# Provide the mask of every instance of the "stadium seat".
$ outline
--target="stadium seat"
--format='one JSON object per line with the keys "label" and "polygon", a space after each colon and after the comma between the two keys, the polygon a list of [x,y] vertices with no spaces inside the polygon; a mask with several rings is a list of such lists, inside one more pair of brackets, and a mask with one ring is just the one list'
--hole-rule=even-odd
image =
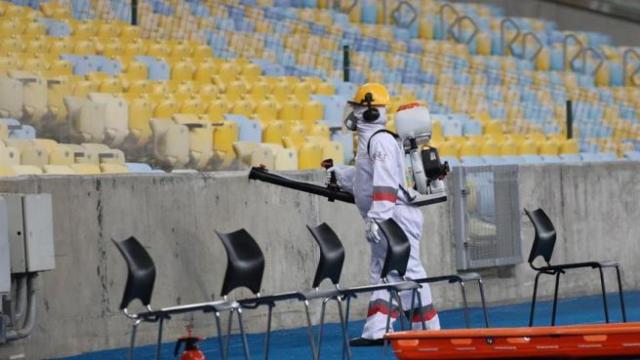
{"label": "stadium seat", "polygon": [[63,165],[44,165],[42,168],[43,174],[54,175],[72,175],[76,174],[74,170],[69,166]]}
{"label": "stadium seat", "polygon": [[150,100],[143,96],[133,98],[129,98],[128,103],[128,120],[129,137],[128,141],[133,147],[143,146],[147,144],[152,134],[150,125],[150,121],[153,115],[153,105]]}
{"label": "stadium seat", "polygon": [[47,149],[37,144],[34,140],[26,139],[9,139],[5,142],[7,146],[17,149],[19,151],[20,165],[30,165],[38,167],[48,164],[48,154]]}
{"label": "stadium seat", "polygon": [[320,164],[323,159],[323,148],[320,144],[316,143],[305,143],[300,145],[298,149],[298,170],[312,169],[316,169],[320,167]]}
{"label": "stadium seat", "polygon": [[0,117],[21,119],[23,114],[23,86],[22,82],[16,79],[3,76],[0,76]]}
{"label": "stadium seat", "polygon": [[145,163],[135,163],[127,162],[126,164],[129,173],[148,173],[152,172],[152,170],[151,166]]}
{"label": "stadium seat", "polygon": [[107,107],[103,110],[106,112],[104,116],[104,132],[105,132],[102,142],[111,146],[117,146],[121,144],[129,133],[129,112],[128,105],[125,99],[116,95],[101,93],[89,93],[88,98],[91,102],[98,104],[103,104]]}
{"label": "stadium seat", "polygon": [[186,126],[175,123],[169,119],[157,119],[151,119],[151,127],[153,135],[153,146],[155,158],[159,160],[163,166],[174,167],[184,167],[189,161],[190,150],[189,145],[189,130]]}
{"label": "stadium seat", "polygon": [[72,96],[65,96],[64,100],[70,119],[70,135],[79,142],[103,142],[105,135],[105,125],[108,114],[108,105],[104,103],[94,102],[84,98]]}
{"label": "stadium seat", "polygon": [[212,125],[205,117],[191,114],[175,114],[171,117],[175,123],[186,126],[189,130],[189,145],[190,165],[198,169],[203,169],[210,165],[213,154],[213,141],[214,137]]}

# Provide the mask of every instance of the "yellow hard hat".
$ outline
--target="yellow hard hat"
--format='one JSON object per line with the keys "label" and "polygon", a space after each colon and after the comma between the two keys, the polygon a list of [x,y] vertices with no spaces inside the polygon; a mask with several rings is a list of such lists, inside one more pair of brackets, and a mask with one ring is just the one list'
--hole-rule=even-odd
{"label": "yellow hard hat", "polygon": [[359,87],[352,101],[349,102],[352,104],[367,105],[366,95],[371,93],[371,106],[385,106],[389,104],[390,100],[390,96],[388,91],[384,85],[377,83],[366,83]]}

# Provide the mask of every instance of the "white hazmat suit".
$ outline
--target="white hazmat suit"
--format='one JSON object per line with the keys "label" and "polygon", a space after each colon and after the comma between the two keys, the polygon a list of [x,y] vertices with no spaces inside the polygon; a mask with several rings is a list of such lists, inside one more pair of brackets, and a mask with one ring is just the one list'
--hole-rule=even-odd
{"label": "white hazmat suit", "polygon": [[[427,276],[420,258],[420,244],[423,222],[422,212],[419,208],[408,204],[405,195],[399,188],[405,184],[405,156],[402,147],[393,135],[382,131],[371,138],[374,133],[385,128],[386,112],[383,107],[378,108],[381,117],[372,122],[365,122],[361,116],[367,107],[355,105],[353,114],[357,122],[357,132],[359,139],[355,166],[341,166],[334,169],[340,189],[354,193],[355,202],[367,226],[367,239],[371,248],[371,256],[369,272],[369,280],[372,285],[381,283],[380,275],[383,267],[387,245],[385,241],[380,241],[380,235],[374,222],[393,218],[401,227],[409,239],[411,246],[410,257],[405,276],[410,279],[419,279]],[[369,304],[367,319],[362,335],[364,339],[375,340],[383,338],[386,328],[387,315],[391,311],[392,321],[399,316],[397,303],[389,304],[389,293],[385,289],[372,293]],[[423,319],[428,329],[436,330],[440,329],[439,318],[433,305],[429,285],[425,283],[419,291],[423,307],[413,311],[412,328],[421,329]],[[410,310],[412,291],[406,291],[400,294],[404,311]],[[387,279],[393,282],[403,280],[396,272],[392,272]]]}

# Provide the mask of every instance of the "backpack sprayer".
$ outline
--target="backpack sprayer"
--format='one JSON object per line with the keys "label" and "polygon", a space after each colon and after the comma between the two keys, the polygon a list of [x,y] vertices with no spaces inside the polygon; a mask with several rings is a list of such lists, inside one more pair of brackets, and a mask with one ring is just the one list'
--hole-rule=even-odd
{"label": "backpack sprayer", "polygon": [[[408,158],[408,162],[405,186],[401,187],[410,203],[416,206],[424,206],[447,201],[446,188],[442,180],[450,170],[447,162],[441,163],[436,149],[426,145],[431,137],[431,119],[427,109],[415,103],[406,105],[399,109],[395,121],[398,134]],[[249,179],[253,179],[325,197],[332,202],[336,200],[349,203],[355,203],[353,194],[340,190],[334,174],[332,174],[329,184],[325,186],[290,178],[270,172],[265,167],[252,167],[249,173]],[[332,159],[322,160],[322,166],[326,169],[333,167]]]}

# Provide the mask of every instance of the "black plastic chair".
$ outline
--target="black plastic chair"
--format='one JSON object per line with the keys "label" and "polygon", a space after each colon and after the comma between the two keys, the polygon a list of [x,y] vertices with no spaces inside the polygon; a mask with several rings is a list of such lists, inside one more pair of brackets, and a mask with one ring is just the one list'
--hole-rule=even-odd
{"label": "black plastic chair", "polygon": [[[533,224],[535,231],[535,235],[533,245],[528,260],[531,268],[537,272],[534,283],[534,287],[529,322],[529,326],[533,325],[535,310],[538,283],[540,275],[545,274],[555,276],[554,298],[553,301],[551,325],[554,326],[556,321],[557,301],[560,277],[567,269],[590,268],[599,270],[602,293],[605,321],[609,324],[609,317],[603,269],[608,268],[613,268],[616,272],[623,322],[627,322],[623,295],[623,291],[619,263],[612,261],[606,261],[600,262],[592,261],[577,263],[551,265],[550,262],[553,252],[556,240],[556,231],[551,221],[542,209],[538,209],[531,212],[524,208],[526,214]],[[534,262],[540,255],[548,265],[540,267],[535,267]]]}
{"label": "black plastic chair", "polygon": [[[228,356],[227,350],[232,320],[233,312],[237,312],[239,325],[243,343],[245,358],[251,358],[242,321],[242,309],[253,309],[263,306],[268,306],[267,328],[264,346],[264,355],[266,360],[269,355],[270,338],[271,330],[272,310],[277,302],[296,300],[304,303],[307,321],[308,335],[313,359],[318,359],[320,354],[319,346],[322,335],[322,326],[317,346],[309,309],[309,301],[315,299],[323,299],[321,323],[324,322],[325,307],[328,300],[333,300],[337,301],[341,322],[344,326],[341,303],[340,293],[337,289],[320,291],[317,286],[327,277],[332,278],[332,272],[329,264],[321,259],[316,274],[313,285],[314,290],[307,292],[290,292],[267,296],[261,296],[260,291],[264,271],[265,261],[263,253],[255,240],[245,229],[225,234],[217,232],[224,245],[227,254],[228,264],[222,289],[221,295],[226,299],[234,289],[245,287],[254,293],[255,297],[236,300],[237,306],[233,307],[229,321],[229,326],[224,347],[224,357]],[[346,329],[343,327],[343,340],[347,342]]]}
{"label": "black plastic chair", "polygon": [[[158,322],[158,331],[156,353],[156,359],[160,359],[163,324],[165,320],[169,320],[172,315],[193,312],[217,312],[225,307],[225,303],[221,301],[174,306],[153,310],[150,305],[156,276],[156,269],[152,258],[140,243],[133,236],[128,239],[114,243],[126,261],[128,269],[127,281],[119,309],[129,318],[134,320],[130,342],[129,359],[133,359],[133,355],[137,328],[141,322]],[[137,313],[130,313],[127,308],[136,298],[146,307],[146,311]],[[218,334],[221,335],[219,319],[215,318]]]}
{"label": "black plastic chair", "polygon": [[[399,292],[404,291],[412,291],[412,311],[407,315],[410,320],[413,316],[413,310],[416,297],[418,300],[418,307],[421,308],[422,304],[418,291],[421,287],[421,285],[409,279],[404,278],[410,254],[410,243],[404,232],[396,222],[392,219],[388,219],[378,223],[383,235],[384,241],[387,241],[387,251],[380,277],[382,281],[381,284],[361,286],[344,289],[338,287],[341,294],[346,300],[345,328],[346,326],[348,329],[350,305],[351,299],[362,293],[370,293],[379,290],[385,290],[389,291],[389,304],[392,304],[394,299],[396,300],[400,309],[403,308]],[[312,232],[317,241],[329,243],[334,247],[342,245],[333,231],[327,225],[324,231]],[[403,281],[397,282],[389,282],[388,275],[395,270],[403,279]],[[387,315],[386,333],[390,331],[390,322],[393,311],[389,311]],[[350,350],[349,343],[345,342],[346,356],[350,356]],[[404,328],[404,312],[401,311],[400,318],[402,328]],[[422,327],[426,330],[426,324],[422,320]],[[397,235],[402,233],[402,237]]]}

